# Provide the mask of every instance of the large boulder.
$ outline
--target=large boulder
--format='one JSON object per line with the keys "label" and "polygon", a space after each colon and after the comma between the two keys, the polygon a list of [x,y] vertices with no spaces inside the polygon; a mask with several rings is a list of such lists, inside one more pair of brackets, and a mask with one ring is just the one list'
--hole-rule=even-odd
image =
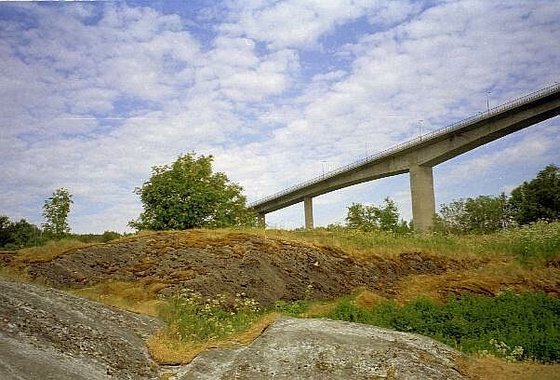
{"label": "large boulder", "polygon": [[359,324],[331,320],[283,318],[273,323],[263,334],[247,347],[231,349],[214,349],[202,353],[178,373],[176,378],[181,380],[194,379],[252,379],[321,379],[404,379],[465,379],[458,369],[456,361],[460,356],[458,352],[445,345],[426,337]]}
{"label": "large boulder", "polygon": [[158,379],[158,367],[150,358],[144,343],[146,337],[164,325],[161,321],[103,305],[64,293],[60,291],[29,284],[0,279],[0,379],[24,379],[28,380],[63,379]]}

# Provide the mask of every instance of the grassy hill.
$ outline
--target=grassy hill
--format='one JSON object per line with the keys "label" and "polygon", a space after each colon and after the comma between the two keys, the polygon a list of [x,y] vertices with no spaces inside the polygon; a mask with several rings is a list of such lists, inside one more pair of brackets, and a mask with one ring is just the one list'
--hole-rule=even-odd
{"label": "grassy hill", "polygon": [[1,274],[66,290],[84,297],[133,311],[163,317],[169,327],[150,339],[149,344],[153,356],[162,363],[186,362],[206,347],[244,343],[254,338],[279,314],[303,317],[326,317],[368,323],[429,335],[471,354],[464,369],[473,376],[485,376],[500,367],[499,372],[508,376],[537,374],[542,378],[552,378],[559,365],[540,365],[526,360],[558,362],[560,315],[560,223],[538,223],[531,226],[489,235],[400,235],[382,232],[364,233],[341,229],[316,229],[311,231],[237,230],[206,230],[147,232],[102,244],[87,244],[64,241],[1,255]]}

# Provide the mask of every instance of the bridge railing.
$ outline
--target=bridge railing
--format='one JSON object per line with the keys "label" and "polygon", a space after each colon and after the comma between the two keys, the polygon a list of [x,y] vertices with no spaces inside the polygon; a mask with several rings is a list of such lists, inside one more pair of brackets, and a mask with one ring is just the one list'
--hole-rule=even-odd
{"label": "bridge railing", "polygon": [[280,197],[301,189],[334,177],[339,174],[359,167],[366,164],[383,158],[424,142],[434,139],[449,132],[463,128],[474,123],[491,117],[559,91],[560,91],[560,82],[537,90],[523,96],[501,104],[488,110],[466,118],[448,125],[444,127],[422,135],[371,155],[313,178],[280,191],[271,195],[250,203],[248,207],[254,207]]}

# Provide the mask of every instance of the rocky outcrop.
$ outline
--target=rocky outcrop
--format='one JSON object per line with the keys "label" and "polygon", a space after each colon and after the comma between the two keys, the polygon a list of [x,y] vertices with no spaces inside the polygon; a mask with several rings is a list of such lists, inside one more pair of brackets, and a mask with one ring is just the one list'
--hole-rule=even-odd
{"label": "rocky outcrop", "polygon": [[0,379],[58,379],[146,379],[157,378],[158,372],[157,365],[150,359],[144,344],[144,338],[164,325],[159,320],[123,311],[93,302],[52,289],[48,289],[34,285],[0,279]]}
{"label": "rocky outcrop", "polygon": [[449,347],[426,337],[358,324],[329,320],[282,318],[274,323],[258,338],[250,346],[233,349],[212,349],[201,354],[175,376],[178,380],[197,379],[250,379],[254,380],[261,379],[315,379],[319,380],[336,379],[446,379],[465,379],[457,368],[456,359],[461,355]]}

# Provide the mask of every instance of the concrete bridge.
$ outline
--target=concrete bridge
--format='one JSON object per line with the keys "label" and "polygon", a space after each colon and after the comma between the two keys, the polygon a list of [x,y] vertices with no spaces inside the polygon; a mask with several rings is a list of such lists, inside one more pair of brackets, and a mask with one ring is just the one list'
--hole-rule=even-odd
{"label": "concrete bridge", "polygon": [[313,208],[312,201],[314,197],[356,184],[404,173],[410,173],[410,182],[414,228],[419,231],[427,231],[432,225],[435,212],[435,200],[433,182],[433,167],[470,150],[560,114],[560,84],[555,84],[493,108],[484,113],[476,115],[419,137],[297,185],[255,202],[249,205],[260,217],[263,222],[266,214],[295,204],[300,202],[304,202],[305,228],[313,228]]}

